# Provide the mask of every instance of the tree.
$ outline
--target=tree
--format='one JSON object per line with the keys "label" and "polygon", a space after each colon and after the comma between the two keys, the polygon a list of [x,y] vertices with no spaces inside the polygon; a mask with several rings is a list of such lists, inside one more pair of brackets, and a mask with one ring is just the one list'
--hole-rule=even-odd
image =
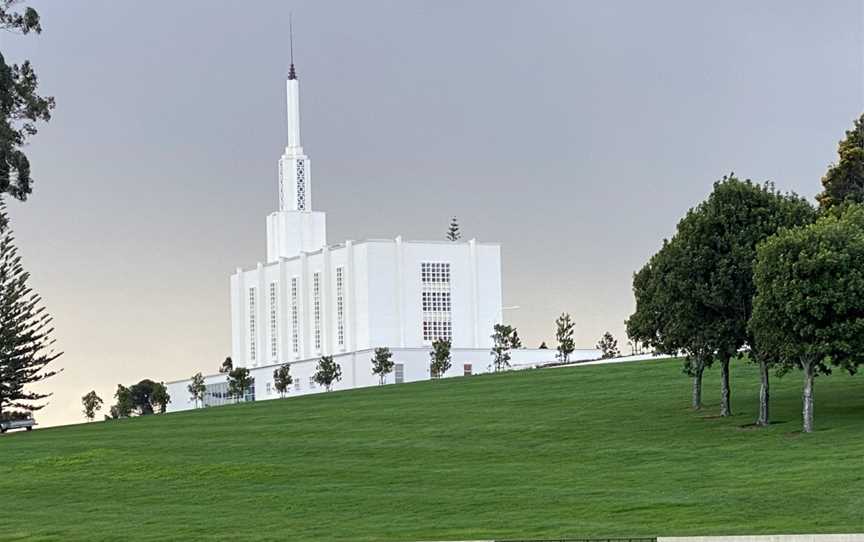
{"label": "tree", "polygon": [[372,363],[372,373],[379,376],[379,385],[384,385],[387,375],[393,371],[395,364],[392,359],[392,353],[389,348],[384,347],[374,349],[374,355],[371,361]]}
{"label": "tree", "polygon": [[684,354],[683,372],[692,378],[691,406],[695,410],[702,409],[702,380],[704,372],[714,361],[714,352],[705,331],[700,325],[703,309],[691,296],[685,295],[685,291],[693,286],[688,282],[688,276],[680,272],[688,263],[689,255],[681,250],[677,238],[670,241],[664,239],[662,247],[641,270],[634,274],[633,290],[637,308],[626,322],[627,333],[632,341],[652,347],[658,352],[670,355]]}
{"label": "tree", "polygon": [[846,132],[846,138],[840,142],[838,150],[839,160],[837,164],[832,165],[822,179],[823,191],[817,197],[821,207],[825,209],[833,207],[845,202],[851,202],[860,203],[864,202],[864,114],[854,121],[853,129]]}
{"label": "tree", "polygon": [[313,378],[316,383],[324,386],[327,392],[331,391],[333,383],[341,380],[342,374],[340,365],[334,361],[333,356],[322,356],[316,368],[316,371]]}
{"label": "tree", "polygon": [[461,237],[461,233],[459,225],[456,217],[453,217],[449,226],[448,231],[445,238],[449,241],[454,242],[458,241]]}
{"label": "tree", "polygon": [[721,416],[732,415],[729,376],[730,361],[746,346],[757,348],[747,330],[755,288],[753,284],[753,266],[757,244],[782,229],[812,222],[816,211],[803,199],[793,194],[781,194],[769,183],[758,185],[748,180],[742,181],[730,175],[717,182],[708,198],[690,211],[678,224],[675,235],[634,279],[634,293],[637,298],[637,310],[628,322],[628,335],[663,352],[683,351],[687,357],[685,371],[694,376],[694,408],[701,404],[701,372],[717,358],[721,371]]}
{"label": "tree", "polygon": [[[227,383],[228,381],[228,392],[230,396],[234,397],[236,403],[245,397],[247,390],[253,385],[254,381],[252,378],[248,369],[244,367],[238,367],[231,370],[228,374]],[[226,362],[230,360],[230,358],[226,358]]]}
{"label": "tree", "polygon": [[134,409],[134,405],[130,389],[122,385],[118,384],[118,386],[114,396],[117,402],[110,409],[110,414],[111,418],[116,419],[130,417]]}
{"label": "tree", "polygon": [[574,325],[570,316],[568,313],[562,313],[556,321],[556,338],[558,343],[557,350],[557,359],[565,363],[569,361],[569,357],[575,349],[575,343],[573,338],[574,332]]}
{"label": "tree", "polygon": [[132,409],[140,415],[151,415],[155,412],[164,413],[170,400],[170,397],[164,384],[155,382],[149,379],[143,379],[139,383],[135,384],[128,388],[129,397],[131,402]]}
{"label": "tree", "polygon": [[544,340],[539,346],[539,349],[548,349],[548,347]]}
{"label": "tree", "polygon": [[273,371],[275,389],[280,393],[280,397],[284,398],[285,394],[290,388],[290,387],[293,382],[293,378],[290,373],[290,364],[285,363]]}
{"label": "tree", "polygon": [[20,409],[28,414],[44,407],[37,402],[51,395],[30,390],[30,385],[43,381],[58,373],[48,369],[48,365],[62,354],[53,350],[52,319],[41,304],[41,298],[28,286],[29,274],[24,270],[5,211],[5,204],[0,197],[0,415],[7,409]]}
{"label": "tree", "polygon": [[167,405],[171,400],[164,382],[155,383],[151,397],[151,399],[154,410],[158,410],[159,414],[164,414],[167,409]]}
{"label": "tree", "polygon": [[225,358],[225,359],[219,368],[219,373],[225,374],[230,373],[233,369],[233,361],[230,356]]}
{"label": "tree", "polygon": [[520,349],[524,347],[519,336],[516,328],[514,326],[511,341],[511,345],[512,349]]}
{"label": "tree", "polygon": [[776,356],[781,373],[793,368],[801,368],[804,378],[802,397],[803,432],[812,432],[814,427],[814,380],[817,375],[830,373],[833,367],[854,373],[864,361],[864,240],[864,206],[854,204],[841,213],[829,213],[812,225],[786,230],[759,245],[755,270],[756,293],[750,327],[761,350]]}
{"label": "tree", "polygon": [[206,392],[206,386],[204,378],[201,372],[197,372],[191,379],[190,384],[186,387],[197,409],[199,401],[203,402],[204,396]]}
{"label": "tree", "polygon": [[499,324],[494,325],[494,332],[491,336],[493,343],[491,351],[493,358],[493,364],[496,372],[510,366],[510,361],[511,357],[510,353],[513,343],[513,337],[516,330],[509,325]]}
{"label": "tree", "polygon": [[597,349],[601,350],[602,355],[602,359],[609,359],[617,357],[621,354],[617,346],[617,341],[608,330],[601,338],[596,347]]}
{"label": "tree", "polygon": [[781,194],[769,183],[760,186],[748,180],[740,181],[731,174],[717,182],[707,200],[692,210],[679,222],[676,235],[689,256],[687,267],[677,271],[681,274],[686,273],[693,288],[688,295],[695,296],[695,301],[704,308],[699,325],[708,332],[721,369],[721,416],[732,416],[729,377],[729,362],[746,345],[753,344],[752,337],[748,336],[747,325],[752,313],[752,300],[756,290],[753,281],[753,265],[758,244],[782,228],[794,227],[812,222],[815,217],[815,209],[803,199],[793,194]]}
{"label": "tree", "polygon": [[[6,64],[5,58],[0,52],[0,195],[7,193],[23,202],[32,191],[32,179],[30,175],[30,163],[22,149],[26,146],[29,137],[37,133],[37,122],[49,122],[55,103],[53,97],[42,97],[37,93],[38,79],[29,61],[20,64]],[[25,34],[32,32],[41,33],[41,23],[38,13],[32,8],[27,8],[21,13],[13,10],[19,0],[0,0],[0,29]]]}
{"label": "tree", "polygon": [[103,400],[97,395],[95,391],[91,391],[82,397],[83,412],[87,421],[92,421],[95,417],[96,412],[100,410],[103,403]]}
{"label": "tree", "polygon": [[430,353],[430,376],[434,379],[442,378],[451,367],[451,344],[449,340],[439,339],[432,342],[432,349]]}

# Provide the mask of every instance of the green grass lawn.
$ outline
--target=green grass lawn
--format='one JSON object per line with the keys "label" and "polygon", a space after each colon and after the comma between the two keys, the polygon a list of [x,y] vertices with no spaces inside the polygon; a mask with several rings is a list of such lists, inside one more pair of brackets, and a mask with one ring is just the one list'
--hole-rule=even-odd
{"label": "green grass lawn", "polygon": [[732,366],[734,418],[716,418],[719,387],[716,369],[706,373],[706,408],[701,414],[688,410],[690,384],[675,360],[507,373],[365,389],[110,422],[8,434],[0,439],[0,540],[185,540],[198,538],[373,541],[450,540],[489,538],[828,532],[864,532],[864,376],[836,375],[816,381],[816,433],[800,435],[800,374],[773,380],[773,416],[779,423],[766,430],[746,426],[755,418],[758,377],[754,367],[742,362]]}

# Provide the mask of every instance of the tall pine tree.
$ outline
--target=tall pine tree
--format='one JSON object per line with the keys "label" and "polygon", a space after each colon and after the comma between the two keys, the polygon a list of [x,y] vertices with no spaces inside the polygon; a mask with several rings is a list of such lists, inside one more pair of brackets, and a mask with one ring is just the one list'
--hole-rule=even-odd
{"label": "tall pine tree", "polygon": [[461,238],[461,233],[459,225],[456,217],[452,217],[446,236],[447,241],[456,242]]}
{"label": "tall pine tree", "polygon": [[5,203],[0,198],[0,418],[6,412],[15,410],[28,413],[43,408],[38,402],[50,395],[31,391],[30,385],[55,375],[56,371],[47,370],[47,366],[62,354],[52,349],[54,340],[49,337],[53,331],[52,319],[41,305],[41,298],[27,284],[30,275],[24,269],[17,251],[6,213]]}

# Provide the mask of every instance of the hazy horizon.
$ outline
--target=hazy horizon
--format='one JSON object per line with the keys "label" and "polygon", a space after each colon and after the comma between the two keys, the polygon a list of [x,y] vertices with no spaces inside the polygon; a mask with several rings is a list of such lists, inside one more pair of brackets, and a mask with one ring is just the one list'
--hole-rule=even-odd
{"label": "hazy horizon", "polygon": [[211,374],[230,351],[228,276],[238,266],[249,267],[264,259],[264,217],[277,206],[276,164],[286,139],[284,85],[288,67],[288,15],[293,11],[297,68],[301,86],[303,146],[314,163],[314,209],[328,212],[328,242],[368,238],[443,239],[451,215],[459,218],[465,238],[502,243],[504,290],[505,318],[517,327],[527,347],[554,343],[554,319],[564,310],[574,315],[578,347],[590,347],[609,329],[627,352],[623,323],[632,310],[631,276],[673,231],[679,218],[708,194],[714,181],[731,172],[813,198],[846,130],[864,110],[864,5],[857,1],[696,4],[689,2],[364,2],[260,1],[241,12],[233,2],[132,3],[103,1],[29,2],[42,15],[43,35],[0,34],[6,62],[32,61],[40,79],[40,93],[57,97],[55,114],[27,148],[36,182],[29,202],[7,202],[23,262],[55,323],[61,373],[41,387],[56,393],[38,417],[43,425],[82,421],[80,397],[94,388],[109,408],[117,383],[185,378],[200,370]]}

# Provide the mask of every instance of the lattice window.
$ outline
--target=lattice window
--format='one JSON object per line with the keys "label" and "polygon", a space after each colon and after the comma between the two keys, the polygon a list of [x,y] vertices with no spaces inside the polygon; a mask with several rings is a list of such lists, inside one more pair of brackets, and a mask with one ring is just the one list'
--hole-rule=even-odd
{"label": "lattice window", "polygon": [[295,178],[296,186],[297,210],[306,210],[306,169],[305,160],[299,159],[296,162],[296,174]]}
{"label": "lattice window", "polygon": [[248,327],[249,337],[249,357],[250,361],[255,361],[257,353],[256,348],[256,287],[250,287],[248,291],[249,295],[248,303],[249,323]]}
{"label": "lattice window", "polygon": [[291,307],[292,329],[292,350],[295,354],[299,352],[299,329],[298,286],[298,277],[292,277],[291,282]]}
{"label": "lattice window", "polygon": [[320,277],[320,272],[313,273],[313,304],[314,326],[314,344],[316,351],[321,351],[321,300]]}
{"label": "lattice window", "polygon": [[336,302],[337,324],[337,342],[339,346],[344,346],[345,342],[344,300],[344,267],[336,267]]}
{"label": "lattice window", "polygon": [[443,262],[421,262],[421,300],[423,340],[431,342],[437,340],[452,340],[452,310],[450,286],[450,264]]}
{"label": "lattice window", "polygon": [[270,333],[270,343],[271,357],[275,360],[278,356],[278,289],[276,281],[269,283]]}

